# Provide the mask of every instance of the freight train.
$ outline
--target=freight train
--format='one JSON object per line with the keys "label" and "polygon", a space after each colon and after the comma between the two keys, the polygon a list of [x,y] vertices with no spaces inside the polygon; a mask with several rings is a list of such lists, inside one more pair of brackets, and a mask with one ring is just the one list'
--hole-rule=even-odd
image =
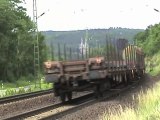
{"label": "freight train", "polygon": [[[64,60],[50,61],[44,62],[45,74],[46,81],[49,82],[54,83],[54,88],[53,86],[55,96],[60,96],[61,101],[63,102],[67,100],[67,98],[69,102],[72,98],[72,95],[73,91],[84,91],[89,88],[93,89],[95,92],[96,96],[98,96],[102,95],[103,91],[104,91],[113,87],[117,85],[122,84],[126,85],[136,79],[144,75],[145,70],[144,55],[143,51],[139,48],[136,46],[129,44],[125,44],[125,46],[123,42],[117,42],[116,44],[110,41],[106,41],[105,53],[104,51],[102,56],[102,54],[93,56],[89,55],[88,54],[88,58],[79,59],[75,60]],[[92,51],[93,53],[96,51]]]}

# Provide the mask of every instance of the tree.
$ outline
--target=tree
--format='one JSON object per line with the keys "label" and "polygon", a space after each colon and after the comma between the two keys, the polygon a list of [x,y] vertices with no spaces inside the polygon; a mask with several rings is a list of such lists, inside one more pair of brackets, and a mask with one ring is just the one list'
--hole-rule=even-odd
{"label": "tree", "polygon": [[159,52],[160,36],[160,24],[156,24],[152,26],[148,26],[148,28],[143,32],[138,33],[135,37],[135,41],[137,44],[139,46],[143,48],[146,55],[151,56],[158,52]]}
{"label": "tree", "polygon": [[[0,56],[1,54],[0,62],[1,70],[0,68],[1,77],[0,75],[0,80],[3,80],[12,81],[22,76],[26,76],[29,74],[33,74],[34,68],[33,69],[34,63],[34,44],[36,40],[35,36],[34,35],[34,24],[26,13],[26,9],[21,6],[20,7],[21,0],[1,0],[0,3]],[[43,41],[44,37],[39,33],[39,38],[40,53],[41,63],[42,65],[42,60],[46,59],[45,58],[45,54],[44,53],[46,49]]]}

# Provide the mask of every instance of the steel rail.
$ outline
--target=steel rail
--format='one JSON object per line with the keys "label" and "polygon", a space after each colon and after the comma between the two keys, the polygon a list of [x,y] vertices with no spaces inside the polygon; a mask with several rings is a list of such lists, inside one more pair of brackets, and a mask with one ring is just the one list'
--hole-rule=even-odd
{"label": "steel rail", "polygon": [[38,120],[51,120],[58,119],[66,115],[70,114],[79,110],[82,108],[84,108],[88,106],[92,105],[100,101],[101,101],[114,97],[118,96],[119,94],[124,92],[125,91],[129,89],[134,85],[135,85],[135,82],[132,86],[130,85],[122,89],[117,89],[119,90],[115,89],[114,91],[114,89],[109,91],[105,93],[104,97],[97,99],[90,99],[90,100],[85,102],[78,105],[76,105],[73,107],[68,109],[61,112],[55,113],[57,114],[53,114],[46,116],[41,117],[43,118],[38,118]]}
{"label": "steel rail", "polygon": [[12,96],[1,98],[0,99],[0,104],[8,103],[16,101],[21,100],[28,98],[35,97],[42,95],[48,94],[53,92],[53,89],[47,89],[49,90],[44,90],[33,92],[22,94]]}
{"label": "steel rail", "polygon": [[[27,117],[34,116],[34,115],[42,113],[48,111],[61,107],[63,107],[65,105],[69,105],[70,103],[70,101],[66,101],[65,103],[60,103],[49,105],[45,107],[36,109],[29,111],[16,115],[6,118],[3,119],[6,120],[19,120],[23,119]],[[91,93],[86,95],[73,99],[72,102],[83,100],[81,101],[85,100],[86,102],[87,98],[89,98],[94,96],[93,93]]]}
{"label": "steel rail", "polygon": [[[40,120],[45,120],[56,119],[60,118],[68,114],[78,111],[80,109],[96,103],[100,101],[102,101],[110,98],[115,97],[121,93],[124,93],[124,91],[127,91],[132,88],[138,84],[140,80],[136,82],[134,82],[131,84],[125,87],[116,89],[117,88],[113,89],[112,89],[104,93],[104,96],[102,98],[96,99],[95,98],[93,93],[91,94],[86,95],[78,98],[73,99],[73,101],[71,102],[67,102],[64,104],[60,103],[52,105],[47,106],[45,107],[30,111],[17,115],[7,118],[5,119],[8,120],[15,120],[28,117],[28,118],[32,116],[36,116],[36,115],[40,117],[36,118]],[[57,109],[58,112],[58,108],[66,106],[70,106],[68,105],[72,105],[74,106],[70,108],[60,112],[54,114],[46,115],[48,116],[39,115],[42,114],[43,112],[54,111],[52,110]],[[77,104],[76,102],[78,101],[82,101],[81,102]]]}

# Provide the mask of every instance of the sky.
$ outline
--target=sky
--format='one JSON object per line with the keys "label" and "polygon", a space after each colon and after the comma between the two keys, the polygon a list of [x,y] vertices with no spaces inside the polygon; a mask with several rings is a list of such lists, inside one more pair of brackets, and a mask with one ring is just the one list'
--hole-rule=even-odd
{"label": "sky", "polygon": [[[51,30],[56,31],[80,30],[85,29],[96,29],[101,28],[118,27],[127,28],[142,29],[146,29],[148,25],[153,25],[160,22],[160,12],[158,12],[154,11],[154,8],[158,10],[160,10],[160,1],[158,0],[37,0],[37,8],[38,16],[45,12],[46,13],[42,16],[38,18],[38,29],[41,31]],[[32,19],[33,17],[33,0],[25,0],[24,7],[28,8],[27,9],[27,13]]]}

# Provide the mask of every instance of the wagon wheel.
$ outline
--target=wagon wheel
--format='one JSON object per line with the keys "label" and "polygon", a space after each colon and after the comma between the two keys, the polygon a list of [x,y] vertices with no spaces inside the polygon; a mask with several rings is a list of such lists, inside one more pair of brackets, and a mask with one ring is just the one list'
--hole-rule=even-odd
{"label": "wagon wheel", "polygon": [[96,84],[95,85],[95,89],[94,90],[95,94],[95,98],[103,97],[103,93],[101,87],[103,86],[99,83],[98,83]]}
{"label": "wagon wheel", "polygon": [[67,95],[68,101],[71,101],[72,99],[72,92],[68,92]]}
{"label": "wagon wheel", "polygon": [[106,77],[106,83],[105,81],[104,86],[105,90],[109,90],[111,88],[112,84],[110,79]]}
{"label": "wagon wheel", "polygon": [[128,84],[128,80],[126,72],[123,76],[123,82],[126,87]]}
{"label": "wagon wheel", "polygon": [[66,100],[66,93],[61,93],[60,96],[60,98],[63,104]]}

